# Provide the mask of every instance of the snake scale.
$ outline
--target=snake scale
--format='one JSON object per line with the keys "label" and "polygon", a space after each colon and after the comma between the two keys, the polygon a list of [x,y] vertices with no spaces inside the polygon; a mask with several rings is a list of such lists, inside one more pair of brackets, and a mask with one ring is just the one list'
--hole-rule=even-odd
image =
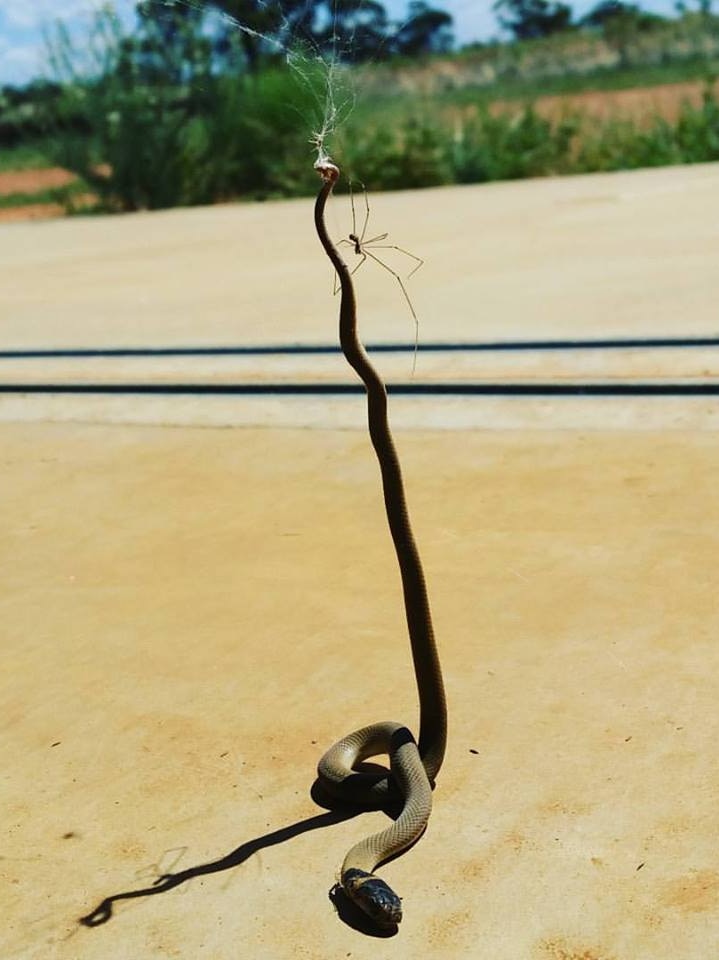
{"label": "snake scale", "polygon": [[[353,732],[335,744],[323,755],[318,766],[319,782],[332,797],[374,808],[402,799],[402,809],[398,818],[386,829],[357,843],[347,854],[341,868],[340,883],[347,896],[380,927],[394,927],[402,918],[401,900],[385,881],[373,873],[377,866],[413,843],[424,831],[432,808],[432,788],[443,761],[447,734],[447,713],[443,682],[421,562],[409,520],[400,466],[388,422],[386,388],[358,339],[355,295],[350,271],[330,239],[324,221],[325,205],[339,177],[339,168],[327,159],[314,164],[323,182],[315,203],[315,226],[320,242],[337,272],[341,284],[340,341],[345,358],[364,383],[367,396],[369,433],[380,467],[387,518],[400,569],[407,622],[420,704],[420,729],[418,742],[407,727],[395,722],[376,723]],[[389,754],[390,770],[383,773],[366,773],[355,769],[362,761],[380,754]]]}

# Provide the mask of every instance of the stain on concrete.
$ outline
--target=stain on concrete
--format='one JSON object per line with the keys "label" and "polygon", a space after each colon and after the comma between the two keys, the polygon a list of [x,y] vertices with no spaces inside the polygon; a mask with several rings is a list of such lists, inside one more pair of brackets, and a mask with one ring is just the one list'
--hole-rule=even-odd
{"label": "stain on concrete", "polygon": [[555,797],[539,805],[539,811],[546,816],[562,816],[577,817],[586,815],[590,813],[595,805],[581,800],[568,797]]}
{"label": "stain on concrete", "polygon": [[665,885],[661,900],[664,905],[675,908],[685,913],[702,913],[708,911],[716,911],[719,907],[719,872],[709,869],[692,871],[686,875]]}
{"label": "stain on concrete", "polygon": [[600,948],[590,947],[573,944],[562,938],[542,940],[539,946],[538,956],[545,960],[617,960],[614,956]]}
{"label": "stain on concrete", "polygon": [[483,857],[479,857],[468,861],[460,866],[459,873],[463,881],[471,884],[483,878],[486,874],[490,865],[489,858]]}
{"label": "stain on concrete", "polygon": [[431,922],[428,937],[430,944],[434,946],[447,946],[456,947],[458,937],[470,921],[470,911],[459,911],[434,918]]}

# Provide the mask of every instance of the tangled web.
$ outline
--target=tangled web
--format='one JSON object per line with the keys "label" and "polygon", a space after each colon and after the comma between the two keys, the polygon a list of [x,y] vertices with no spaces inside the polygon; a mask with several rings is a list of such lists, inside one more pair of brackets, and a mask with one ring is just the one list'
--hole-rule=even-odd
{"label": "tangled web", "polygon": [[225,43],[234,42],[240,52],[248,61],[264,55],[282,59],[309,93],[313,108],[313,117],[306,117],[309,143],[313,144],[319,164],[329,159],[329,141],[352,111],[356,100],[349,64],[378,58],[392,35],[403,28],[407,22],[393,25],[387,21],[382,5],[373,0],[211,0],[145,0],[145,7],[163,7],[169,11],[188,11],[203,17],[208,34],[223,35]]}

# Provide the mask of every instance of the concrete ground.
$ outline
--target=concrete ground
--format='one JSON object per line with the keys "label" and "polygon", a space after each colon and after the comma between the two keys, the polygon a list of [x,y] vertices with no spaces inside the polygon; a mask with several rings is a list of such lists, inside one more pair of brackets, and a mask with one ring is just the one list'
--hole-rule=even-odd
{"label": "concrete ground", "polygon": [[[360,397],[313,401],[311,410],[290,398],[221,398],[67,397],[8,394],[0,397],[0,558],[3,670],[0,679],[2,802],[8,831],[0,856],[0,956],[12,960],[135,960],[139,958],[485,958],[495,960],[703,960],[719,953],[717,709],[719,666],[716,566],[719,518],[716,398],[463,398],[446,405],[429,396],[393,404],[410,505],[427,573],[450,703],[450,742],[427,835],[381,872],[404,898],[405,919],[395,938],[374,938],[337,911],[327,895],[347,847],[385,820],[380,812],[349,818],[319,809],[308,794],[318,756],[335,739],[362,724],[386,718],[416,724],[416,705],[398,583]],[[427,263],[410,282],[423,340],[717,335],[719,165],[373,197],[373,219]],[[60,347],[331,342],[336,322],[330,275],[310,231],[311,203],[300,201],[0,228],[0,260],[6,268],[0,350]],[[585,358],[474,360],[470,370],[418,365],[417,379],[617,378],[717,382],[716,354],[709,348],[693,353],[601,356],[590,371]],[[0,359],[0,383],[232,378],[321,379],[330,360],[278,371],[260,357],[239,371],[170,358],[142,370],[142,361]],[[365,266],[358,278],[363,327],[369,340],[413,339],[412,323],[392,278]],[[335,201],[339,234],[347,231],[344,201]],[[387,375],[401,377],[405,356],[392,358]]]}

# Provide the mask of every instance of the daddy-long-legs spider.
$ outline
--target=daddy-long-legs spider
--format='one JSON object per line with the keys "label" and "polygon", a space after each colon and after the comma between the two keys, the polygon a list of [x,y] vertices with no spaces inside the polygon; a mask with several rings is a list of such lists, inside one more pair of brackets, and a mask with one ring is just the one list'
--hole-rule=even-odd
{"label": "daddy-long-legs spider", "polygon": [[[355,274],[368,258],[372,259],[396,279],[412,314],[415,326],[415,360],[418,336],[418,318],[401,275],[392,268],[372,251],[376,250],[394,250],[410,258],[416,263],[404,279],[408,280],[423,265],[424,260],[398,245],[384,242],[389,238],[388,232],[366,239],[370,215],[370,208],[366,190],[363,189],[365,212],[361,232],[357,232],[357,219],[354,198],[354,193],[350,185],[350,195],[352,214],[352,231],[347,238],[338,241],[338,245],[348,245],[354,249],[354,253],[361,259],[349,273]],[[335,295],[340,288],[337,274],[335,274],[334,291]]]}

